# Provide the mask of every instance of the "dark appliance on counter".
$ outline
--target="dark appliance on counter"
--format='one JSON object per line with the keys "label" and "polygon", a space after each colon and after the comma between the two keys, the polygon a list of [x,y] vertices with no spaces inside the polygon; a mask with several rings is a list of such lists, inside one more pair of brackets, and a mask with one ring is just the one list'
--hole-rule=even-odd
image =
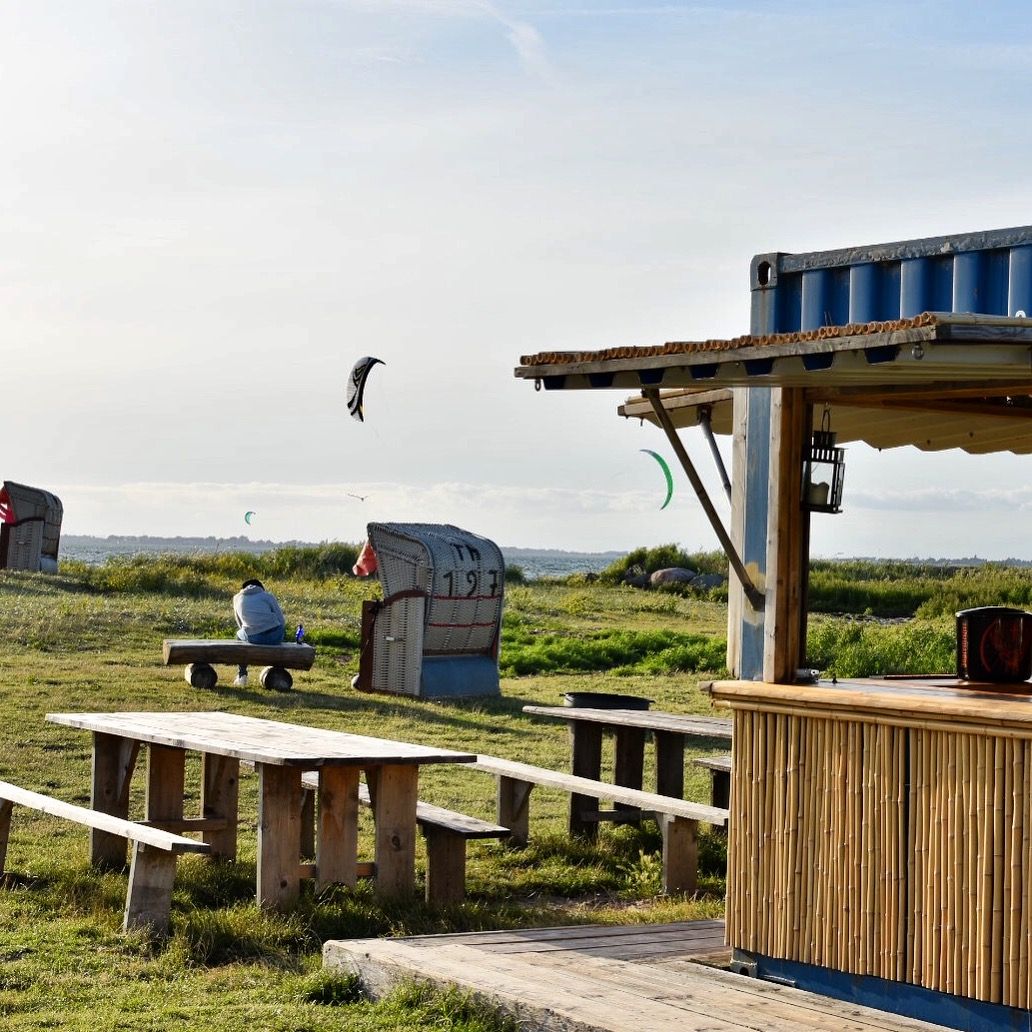
{"label": "dark appliance on counter", "polygon": [[956,613],[957,655],[957,674],[962,680],[986,682],[1022,682],[1032,678],[1032,613],[1004,606],[988,606],[964,610]]}

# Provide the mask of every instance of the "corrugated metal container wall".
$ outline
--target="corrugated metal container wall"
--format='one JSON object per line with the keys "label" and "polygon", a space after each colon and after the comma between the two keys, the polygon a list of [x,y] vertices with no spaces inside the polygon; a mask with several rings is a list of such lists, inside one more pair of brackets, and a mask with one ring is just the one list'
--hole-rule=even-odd
{"label": "corrugated metal container wall", "polygon": [[838,325],[912,317],[926,311],[959,312],[1013,316],[1020,310],[1032,316],[1032,226],[803,254],[771,253],[754,256],[751,267],[751,333],[761,334],[816,329],[826,325]]}

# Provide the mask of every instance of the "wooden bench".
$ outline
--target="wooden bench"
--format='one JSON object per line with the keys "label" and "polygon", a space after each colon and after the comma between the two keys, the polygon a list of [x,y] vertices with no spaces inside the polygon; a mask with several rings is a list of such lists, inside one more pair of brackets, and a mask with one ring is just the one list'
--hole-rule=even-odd
{"label": "wooden bench", "polygon": [[235,640],[165,640],[163,644],[164,665],[186,664],[185,679],[191,686],[201,689],[213,689],[219,678],[212,664],[265,665],[259,677],[262,686],[275,691],[289,691],[293,682],[289,669],[310,670],[314,663],[316,650],[309,645],[286,642],[274,645],[261,645]]}
{"label": "wooden bench", "polygon": [[[426,901],[437,904],[460,902],[465,896],[466,842],[471,839],[508,838],[510,833],[508,828],[418,800],[416,812],[417,823],[423,833],[427,846]],[[302,783],[307,792],[303,806],[302,826],[308,836],[314,827],[314,794],[318,787],[318,773],[309,771],[303,775]],[[359,803],[367,807],[372,805],[368,787],[363,783],[359,784]],[[312,852],[311,843],[305,843],[307,851]]]}
{"label": "wooden bench", "polygon": [[174,834],[149,824],[135,823],[99,811],[62,801],[0,781],[0,874],[4,873],[13,808],[15,804],[55,816],[129,840],[132,844],[132,856],[123,925],[123,930],[142,929],[163,933],[168,929],[172,889],[178,856],[183,853],[210,853],[210,845]]}
{"label": "wooden bench", "polygon": [[480,755],[473,768],[497,776],[498,823],[508,827],[513,844],[524,845],[528,842],[529,824],[529,796],[535,784],[563,790],[571,794],[572,800],[603,799],[634,808],[631,812],[625,810],[603,811],[578,808],[578,818],[584,822],[635,820],[641,814],[652,816],[658,823],[663,839],[663,888],[667,893],[690,892],[696,890],[698,869],[697,826],[700,821],[721,828],[727,828],[728,810],[649,792],[610,784],[504,759]]}
{"label": "wooden bench", "polygon": [[711,783],[711,802],[714,807],[729,808],[731,773],[731,754],[725,754],[720,756],[698,758],[693,761],[695,765],[709,770]]}

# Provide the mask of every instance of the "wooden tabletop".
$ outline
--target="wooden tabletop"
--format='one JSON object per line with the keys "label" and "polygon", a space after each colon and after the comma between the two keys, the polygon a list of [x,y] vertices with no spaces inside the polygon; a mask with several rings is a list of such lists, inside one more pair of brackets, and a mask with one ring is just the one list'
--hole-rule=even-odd
{"label": "wooden tabletop", "polygon": [[693,737],[722,739],[728,741],[732,740],[732,723],[731,719],[693,715],[684,715],[648,710],[602,709],[561,706],[554,707],[529,705],[522,708],[525,713],[573,721],[583,721],[619,727],[631,727],[678,733]]}
{"label": "wooden tabletop", "polygon": [[974,728],[1009,727],[1026,735],[1032,734],[1032,683],[996,684],[962,681],[950,675],[938,675],[841,680],[836,682],[821,681],[813,685],[791,685],[754,681],[716,681],[708,689],[715,701],[737,708],[800,712],[811,711],[846,712],[860,719],[890,720],[909,724],[924,722],[946,725],[964,725]]}
{"label": "wooden tabletop", "polygon": [[191,712],[52,713],[45,718],[53,723],[153,744],[223,755],[259,763],[314,769],[329,766],[448,763],[471,763],[476,761],[476,755],[397,741],[370,737],[217,711]]}

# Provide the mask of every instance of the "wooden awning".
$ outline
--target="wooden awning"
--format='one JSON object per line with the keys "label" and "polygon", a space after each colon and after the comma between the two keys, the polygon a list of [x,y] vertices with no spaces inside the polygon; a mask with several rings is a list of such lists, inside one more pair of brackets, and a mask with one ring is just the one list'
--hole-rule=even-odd
{"label": "wooden awning", "polygon": [[[829,406],[839,442],[862,441],[880,449],[910,445],[926,450],[958,448],[974,453],[1032,452],[1032,319],[964,314],[924,314],[911,319],[837,327],[799,333],[694,342],[676,342],[653,347],[608,349],[591,352],[546,352],[523,358],[515,376],[536,381],[547,390],[604,389],[631,390],[660,388],[663,405],[678,428],[697,424],[701,409],[707,409],[715,433],[730,433],[733,387],[804,387],[812,404]],[[623,417],[657,420],[650,404],[645,398],[629,398],[618,410]]]}

